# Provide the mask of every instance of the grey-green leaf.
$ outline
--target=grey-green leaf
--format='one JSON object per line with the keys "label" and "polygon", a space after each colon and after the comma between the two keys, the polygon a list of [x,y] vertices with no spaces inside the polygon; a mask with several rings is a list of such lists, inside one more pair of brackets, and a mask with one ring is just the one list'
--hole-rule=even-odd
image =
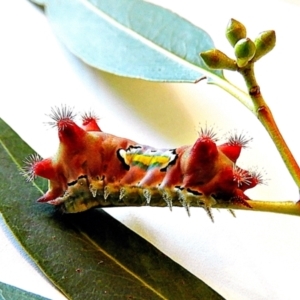
{"label": "grey-green leaf", "polygon": [[[141,0],[66,0],[62,1],[56,0],[44,0],[45,10],[50,22],[58,36],[70,50],[88,64],[99,69],[118,75],[157,81],[194,82],[205,76],[216,75],[223,78],[221,70],[210,70],[200,58],[199,53],[214,48],[213,41],[207,33],[186,20],[166,9]],[[43,4],[41,0],[35,0],[39,4]]]}
{"label": "grey-green leaf", "polygon": [[0,118],[0,210],[7,224],[21,244],[36,263],[56,286],[70,299],[200,299],[224,299],[193,275],[167,257],[146,241],[134,233],[100,209],[91,210],[86,212],[72,215],[63,215],[55,211],[53,207],[33,201],[40,196],[40,189],[46,189],[45,181],[40,180],[36,182],[36,186],[26,183],[19,173],[19,167],[26,156],[34,151],[26,144]]}
{"label": "grey-green leaf", "polygon": [[0,300],[14,300],[18,299],[25,300],[50,300],[41,296],[25,291],[10,285],[0,282]]}

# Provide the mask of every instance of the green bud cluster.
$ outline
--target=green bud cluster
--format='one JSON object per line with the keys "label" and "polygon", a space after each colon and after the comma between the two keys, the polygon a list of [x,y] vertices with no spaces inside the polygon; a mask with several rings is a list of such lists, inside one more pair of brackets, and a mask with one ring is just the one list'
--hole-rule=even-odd
{"label": "green bud cluster", "polygon": [[235,19],[231,19],[228,24],[226,30],[226,37],[227,39],[234,49],[236,60],[230,58],[225,54],[219,50],[215,49],[210,50],[200,53],[200,55],[208,67],[212,69],[223,69],[235,71],[239,68],[245,68],[249,62],[254,63],[269,52],[274,48],[276,42],[276,38],[274,30],[265,31],[259,34],[257,38],[253,42],[247,35],[246,27],[241,23]]}
{"label": "green bud cluster", "polygon": [[236,60],[237,66],[241,68],[246,66],[250,61],[253,62],[258,60],[273,49],[276,43],[276,39],[275,32],[271,30],[260,33],[257,38],[253,41],[245,36],[247,35],[245,26],[237,20],[231,19],[228,24],[226,30],[226,36],[231,45],[234,47],[234,50],[237,61]]}

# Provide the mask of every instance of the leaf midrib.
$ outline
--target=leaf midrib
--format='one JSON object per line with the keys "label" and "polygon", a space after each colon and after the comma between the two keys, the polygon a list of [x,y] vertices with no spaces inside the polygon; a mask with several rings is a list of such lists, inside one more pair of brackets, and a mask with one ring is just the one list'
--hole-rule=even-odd
{"label": "leaf midrib", "polygon": [[135,273],[133,272],[129,269],[123,264],[122,263],[107,252],[96,243],[86,234],[79,228],[77,226],[73,226],[76,227],[79,232],[83,238],[96,248],[96,250],[102,253],[110,260],[115,264],[117,265],[127,273],[143,284],[146,287],[159,297],[162,299],[167,300],[169,299],[167,298],[160,293],[145,281],[139,276]]}

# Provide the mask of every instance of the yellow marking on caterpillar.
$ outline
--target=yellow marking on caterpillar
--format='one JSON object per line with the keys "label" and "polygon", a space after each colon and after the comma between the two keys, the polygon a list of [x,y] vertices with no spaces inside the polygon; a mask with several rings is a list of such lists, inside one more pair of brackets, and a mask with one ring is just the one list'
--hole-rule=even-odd
{"label": "yellow marking on caterpillar", "polygon": [[127,149],[120,149],[119,154],[123,159],[125,164],[129,166],[139,166],[142,168],[148,168],[155,167],[166,168],[170,163],[176,159],[176,154],[174,150],[157,150],[147,149],[146,151],[140,148],[129,148]]}

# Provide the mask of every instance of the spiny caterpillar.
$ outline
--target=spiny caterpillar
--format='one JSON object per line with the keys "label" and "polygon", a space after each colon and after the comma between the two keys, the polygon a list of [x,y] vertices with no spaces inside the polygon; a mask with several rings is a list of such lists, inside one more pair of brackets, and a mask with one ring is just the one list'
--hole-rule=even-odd
{"label": "spiny caterpillar", "polygon": [[75,124],[73,112],[65,106],[59,108],[52,109],[50,124],[57,127],[60,144],[56,155],[50,158],[43,159],[36,155],[32,155],[26,160],[23,170],[25,177],[29,180],[33,180],[37,175],[49,179],[49,190],[37,201],[48,203],[59,207],[63,212],[70,213],[80,212],[96,206],[104,207],[117,206],[168,206],[172,211],[172,206],[184,206],[189,216],[191,206],[199,206],[204,208],[212,220],[211,208],[218,202],[235,202],[250,207],[246,200],[250,200],[243,192],[262,182],[261,175],[256,172],[244,170],[236,165],[241,149],[245,147],[248,141],[243,135],[233,134],[226,143],[217,146],[214,132],[206,128],[201,130],[198,138],[192,146],[182,146],[175,149],[156,149],[152,147],[139,144],[129,139],[102,132],[97,123],[98,119],[91,113],[82,114],[82,128]]}

